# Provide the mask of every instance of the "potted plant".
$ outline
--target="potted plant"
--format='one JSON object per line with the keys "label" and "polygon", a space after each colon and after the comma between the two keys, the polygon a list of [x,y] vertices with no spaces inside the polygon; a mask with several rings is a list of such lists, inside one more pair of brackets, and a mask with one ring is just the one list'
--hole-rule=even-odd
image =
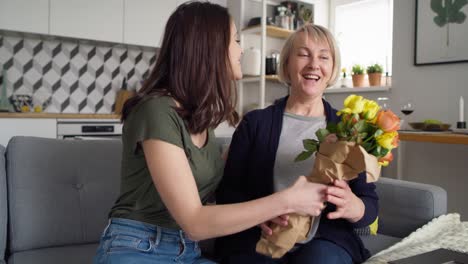
{"label": "potted plant", "polygon": [[356,64],[352,66],[352,77],[353,87],[363,87],[364,85],[364,67],[358,64]]}
{"label": "potted plant", "polygon": [[376,64],[368,66],[367,68],[367,72],[369,79],[369,85],[372,86],[380,86],[381,84],[381,79],[383,71],[383,67],[379,64],[376,63]]}

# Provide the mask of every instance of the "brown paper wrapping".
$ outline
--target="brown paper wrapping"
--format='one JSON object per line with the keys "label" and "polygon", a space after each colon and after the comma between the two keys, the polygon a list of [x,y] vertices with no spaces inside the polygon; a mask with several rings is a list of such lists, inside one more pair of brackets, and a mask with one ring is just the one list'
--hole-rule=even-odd
{"label": "brown paper wrapping", "polygon": [[[307,177],[308,181],[325,184],[330,184],[334,179],[351,180],[357,177],[360,172],[367,171],[367,182],[374,182],[378,180],[380,173],[380,167],[376,157],[367,153],[362,147],[353,142],[339,141],[335,143],[328,143],[324,142],[320,144],[319,152],[317,153],[312,173]],[[269,236],[262,236],[256,246],[256,251],[261,254],[274,258],[280,258],[290,250],[298,242],[305,240],[311,226],[315,219],[314,217],[291,214],[289,218],[289,222],[288,226],[284,227],[274,224],[271,227],[274,233]]]}

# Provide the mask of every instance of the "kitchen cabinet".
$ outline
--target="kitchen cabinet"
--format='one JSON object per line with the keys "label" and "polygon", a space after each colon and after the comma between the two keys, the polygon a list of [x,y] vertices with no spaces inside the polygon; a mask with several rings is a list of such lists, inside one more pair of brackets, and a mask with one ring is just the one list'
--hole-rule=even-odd
{"label": "kitchen cabinet", "polygon": [[50,29],[49,33],[53,35],[113,42],[121,43],[123,40],[124,6],[124,0],[101,0],[97,1],[93,0],[50,0]]}
{"label": "kitchen cabinet", "polygon": [[49,26],[49,0],[0,0],[0,29],[15,31],[44,34],[48,34]]}
{"label": "kitchen cabinet", "polygon": [[57,138],[57,119],[53,118],[41,119],[43,118],[0,118],[0,145],[6,146],[11,137],[16,136],[31,136],[49,138]]}
{"label": "kitchen cabinet", "polygon": [[124,5],[125,15],[124,19],[123,42],[127,44],[143,45],[145,46],[160,47],[164,32],[165,26],[169,17],[175,9],[177,4],[175,1],[171,0],[160,1],[148,0],[124,0]]}
{"label": "kitchen cabinet", "polygon": [[[161,45],[165,27],[168,19],[177,6],[188,1],[189,0],[161,0],[157,1],[151,0],[124,0],[123,43],[130,44],[154,47],[160,47]],[[211,2],[226,6],[226,0],[211,0]]]}

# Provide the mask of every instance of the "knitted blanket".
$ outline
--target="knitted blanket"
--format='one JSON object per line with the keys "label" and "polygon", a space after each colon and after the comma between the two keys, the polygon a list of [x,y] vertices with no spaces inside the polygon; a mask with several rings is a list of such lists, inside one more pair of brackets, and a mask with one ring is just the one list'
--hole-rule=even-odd
{"label": "knitted blanket", "polygon": [[379,264],[394,260],[405,258],[424,253],[437,249],[442,248],[448,249],[464,253],[468,253],[468,222],[460,222],[460,214],[454,213],[440,216],[434,219],[427,224],[412,233],[401,241],[390,247],[378,253],[365,262],[371,264]]}

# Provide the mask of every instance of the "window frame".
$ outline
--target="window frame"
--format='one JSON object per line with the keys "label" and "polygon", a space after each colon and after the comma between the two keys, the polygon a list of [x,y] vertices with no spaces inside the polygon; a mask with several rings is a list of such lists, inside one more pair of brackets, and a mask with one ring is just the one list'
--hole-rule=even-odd
{"label": "window frame", "polygon": [[[387,29],[390,33],[389,34],[390,45],[387,48],[386,53],[386,57],[388,58],[386,62],[382,64],[384,68],[384,71],[388,71],[388,68],[391,68],[390,72],[387,73],[391,76],[393,67],[392,61],[393,53],[393,14],[394,0],[381,0],[387,2],[388,6],[390,7],[388,11],[389,13],[388,15],[390,19],[388,24],[386,25]],[[329,28],[335,37],[336,35],[336,8],[339,6],[356,3],[361,2],[370,1],[368,0],[330,0],[329,13]]]}

